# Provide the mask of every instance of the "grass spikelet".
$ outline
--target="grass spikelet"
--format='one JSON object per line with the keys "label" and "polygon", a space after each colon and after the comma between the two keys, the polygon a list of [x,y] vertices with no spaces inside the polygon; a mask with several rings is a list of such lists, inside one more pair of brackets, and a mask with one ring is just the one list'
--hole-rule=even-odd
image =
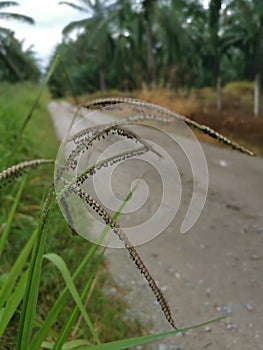
{"label": "grass spikelet", "polygon": [[[139,156],[149,151],[157,153],[154,149],[132,131],[126,127],[140,121],[147,120],[161,121],[165,123],[170,122],[175,119],[183,121],[188,125],[233,148],[249,155],[254,154],[242,146],[232,141],[208,127],[197,123],[186,117],[159,106],[128,98],[103,98],[90,101],[81,107],[88,110],[100,109],[107,110],[112,112],[117,111],[125,112],[128,116],[119,120],[109,124],[86,128],[69,137],[66,142],[74,142],[74,146],[71,152],[67,158],[65,164],[58,168],[56,176],[55,182],[61,181],[64,186],[57,195],[63,209],[69,225],[75,230],[72,216],[67,201],[68,194],[72,194],[76,196],[84,203],[101,217],[105,224],[108,225],[121,241],[128,252],[130,258],[142,275],[143,275],[161,308],[166,319],[173,328],[177,330],[168,302],[135,248],[123,230],[118,223],[98,201],[80,187],[90,176],[94,176],[99,169],[113,165],[116,163],[126,160],[135,156]],[[76,170],[79,156],[89,149],[93,147],[95,142],[105,139],[110,135],[114,135],[128,139],[140,144],[137,148],[133,148],[119,153],[90,166],[79,173],[70,181],[62,177],[64,171]],[[126,109],[120,104],[126,104]]]}
{"label": "grass spikelet", "polygon": [[[104,125],[100,127],[93,127],[85,129],[85,131],[80,132],[75,135],[70,139],[76,143],[76,147],[72,150],[67,159],[64,165],[59,168],[55,181],[57,182],[59,178],[63,175],[64,171],[71,169],[71,170],[75,170],[78,164],[77,159],[83,151],[86,151],[93,145],[94,141],[104,139],[110,135],[117,135],[124,138],[131,139],[138,143],[142,144],[141,148],[131,150],[127,152],[120,153],[120,154],[108,159],[109,162],[113,164],[119,161],[127,159],[133,156],[140,155],[150,150],[160,156],[150,145],[139,137],[132,131],[124,127],[116,125]],[[92,170],[97,171],[95,169],[103,166],[107,166],[105,160],[104,163],[95,165],[91,168],[87,169],[86,174],[90,173],[92,176]]]}
{"label": "grass spikelet", "polygon": [[28,168],[33,168],[46,164],[54,164],[54,160],[42,159],[37,159],[35,160],[27,161],[14,165],[11,167],[5,170],[0,173],[0,188],[9,182],[13,181],[24,174]]}
{"label": "grass spikelet", "polygon": [[78,185],[83,184],[86,179],[90,176],[95,175],[97,170],[99,170],[104,167],[111,166],[119,162],[126,160],[135,156],[139,156],[150,150],[145,146],[143,146],[138,148],[126,151],[123,152],[108,158],[107,159],[97,163],[87,169],[86,169],[77,176],[76,182]]}
{"label": "grass spikelet", "polygon": [[176,325],[171,313],[169,305],[161,290],[158,287],[155,281],[141,258],[139,254],[117,222],[113,219],[106,209],[91,196],[78,186],[74,184],[71,186],[70,191],[76,195],[91,208],[102,218],[106,225],[109,225],[113,231],[119,238],[123,243],[128,252],[131,259],[133,261],[140,272],[145,278],[148,284],[156,298],[163,312],[166,319],[173,328],[177,329]]}
{"label": "grass spikelet", "polygon": [[65,196],[61,196],[60,201],[61,206],[63,207],[64,213],[66,215],[67,221],[72,231],[73,235],[77,235],[77,233],[74,227],[74,224],[72,216],[66,200],[66,196],[64,195]]}
{"label": "grass spikelet", "polygon": [[[144,276],[163,311],[165,317],[172,327],[176,329],[175,323],[171,314],[170,308],[167,301],[151,275],[149,271],[143,262],[136,249],[128,239],[126,235],[119,225],[110,215],[103,206],[99,203],[90,195],[78,186],[86,181],[90,175],[95,175],[97,170],[101,169],[102,167],[111,166],[116,163],[127,159],[136,156],[143,154],[150,149],[146,142],[139,140],[135,134],[124,128],[115,128],[110,127],[110,130],[119,135],[127,137],[135,140],[141,142],[142,146],[137,148],[133,149],[117,154],[93,165],[77,175],[77,177],[72,180],[71,183],[67,183],[67,180],[61,178],[61,171],[59,171],[56,181],[62,180],[64,182],[65,186],[59,195],[60,201],[69,224],[75,232],[73,219],[66,201],[66,193],[72,193],[76,195],[102,218],[106,225],[109,225],[123,243],[128,252],[131,259],[135,264],[138,269]],[[67,161],[71,165],[73,160],[72,152]],[[78,144],[75,149],[80,150],[80,146],[85,142],[82,139],[82,143]],[[101,131],[95,130],[95,137],[99,133],[101,137]],[[102,131],[107,132],[109,128],[104,128]],[[89,128],[88,133],[92,130]]]}
{"label": "grass spikelet", "polygon": [[124,137],[128,139],[133,139],[145,145],[147,144],[142,140],[134,133],[127,129],[119,126],[113,125],[107,126],[109,125],[104,125],[100,128],[94,127],[86,129],[84,133],[83,132],[79,133],[72,138],[77,145],[75,149],[73,149],[68,158],[65,164],[67,169],[67,166],[73,170],[76,168],[77,164],[76,158],[83,152],[81,151],[87,150],[93,145],[94,141],[100,141],[100,139],[104,139],[111,134],[112,135],[117,135],[121,137]]}
{"label": "grass spikelet", "polygon": [[104,108],[110,105],[114,105],[124,103],[134,106],[133,110],[139,114],[154,115],[159,115],[159,118],[173,118],[184,121],[188,125],[204,133],[220,142],[224,143],[225,145],[230,146],[234,149],[241,152],[249,155],[254,156],[253,152],[249,150],[235,142],[232,141],[221,134],[210,128],[205,125],[202,125],[180,114],[171,111],[163,107],[147,103],[143,101],[130,98],[114,98],[103,98],[92,100],[84,104],[83,106],[88,109]]}

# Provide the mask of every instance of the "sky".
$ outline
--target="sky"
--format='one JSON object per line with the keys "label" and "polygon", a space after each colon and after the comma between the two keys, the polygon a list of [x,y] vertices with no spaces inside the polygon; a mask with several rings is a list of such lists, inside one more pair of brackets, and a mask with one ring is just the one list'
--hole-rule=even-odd
{"label": "sky", "polygon": [[10,7],[3,9],[2,12],[12,12],[30,16],[35,20],[36,24],[32,26],[28,24],[23,23],[13,20],[0,20],[0,26],[12,29],[15,33],[15,37],[20,40],[24,40],[24,49],[28,49],[32,44],[37,57],[40,58],[40,64],[42,67],[46,66],[53,51],[56,44],[60,42],[62,37],[62,29],[70,22],[80,19],[85,18],[88,14],[81,13],[66,5],[58,5],[59,0],[17,0],[20,6]]}
{"label": "sky", "polygon": [[[36,24],[33,26],[15,21],[0,20],[0,26],[6,27],[12,29],[15,33],[16,38],[20,40],[24,40],[24,49],[26,49],[32,45],[36,53],[36,57],[40,59],[40,65],[43,69],[47,65],[51,56],[55,46],[61,41],[62,35],[61,33],[63,28],[69,23],[73,21],[85,18],[88,14],[81,13],[66,5],[58,5],[59,0],[18,0],[20,6],[10,7],[2,10],[8,12],[13,12],[23,14],[31,17],[35,20]],[[203,0],[205,6],[207,6],[209,0]],[[77,3],[77,2],[78,1],[71,1]]]}

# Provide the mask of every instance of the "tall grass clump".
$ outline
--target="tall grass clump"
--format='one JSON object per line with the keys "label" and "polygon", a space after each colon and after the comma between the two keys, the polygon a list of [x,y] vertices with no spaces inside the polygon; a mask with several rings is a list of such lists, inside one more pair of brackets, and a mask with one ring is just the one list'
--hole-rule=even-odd
{"label": "tall grass clump", "polygon": [[[126,128],[127,124],[148,120],[168,123],[175,119],[182,120],[190,126],[231,147],[245,153],[252,155],[248,150],[207,127],[166,109],[136,100],[119,98],[94,100],[81,106],[87,110],[125,103],[138,111],[138,117],[127,117],[120,121],[94,128],[88,128],[73,136],[74,148],[67,157],[64,166],[58,167],[53,185],[51,178],[55,154],[49,139],[44,131],[48,130],[52,133],[45,107],[49,96],[43,86],[40,91],[44,98],[37,97],[38,101],[25,96],[25,109],[16,111],[11,102],[1,112],[6,118],[4,123],[11,126],[9,135],[3,140],[9,145],[2,144],[1,149],[5,155],[1,163],[0,182],[5,208],[1,210],[2,229],[0,244],[0,258],[4,268],[0,273],[0,334],[6,347],[22,350],[55,349],[125,349],[157,340],[176,333],[203,326],[216,320],[178,330],[168,302],[144,262],[118,222],[119,215],[130,198],[136,187],[127,195],[118,211],[113,216],[81,186],[89,177],[94,176],[103,167],[109,167],[114,164],[155,150],[133,132]],[[160,306],[167,321],[173,329],[168,332],[145,336],[133,337],[138,330],[132,323],[124,325],[122,320],[123,310],[119,309],[114,317],[114,323],[106,325],[115,332],[106,337],[102,314],[109,314],[113,310],[109,304],[103,302],[100,312],[92,305],[97,303],[94,297],[99,290],[95,285],[102,282],[99,272],[103,264],[104,250],[99,245],[109,230],[113,231],[123,244],[135,266],[146,280]],[[56,198],[62,207],[68,222],[74,231],[75,225],[74,218],[70,213],[68,200],[69,196],[76,197],[103,219],[105,227],[95,244],[90,244],[79,237],[74,239],[68,234],[70,230],[57,209]],[[63,174],[75,170],[79,156],[89,150],[92,151],[93,145],[113,134],[121,139],[126,138],[134,141],[135,147],[93,165],[79,173],[70,181]],[[18,237],[22,230],[24,238],[16,248],[16,256],[12,256],[14,237]],[[31,224],[14,227],[21,218]],[[123,330],[117,337],[125,339],[116,340],[116,332],[122,323]],[[61,185],[60,191],[55,194],[54,187],[57,183]],[[21,94],[17,102],[23,104]],[[7,344],[11,336],[13,342]],[[73,328],[77,324],[79,328]]]}
{"label": "tall grass clump", "polygon": [[[13,85],[7,84],[0,84],[0,106],[1,126],[0,193],[1,202],[0,213],[0,292],[1,304],[0,340],[1,348],[14,349],[17,337],[17,331],[21,313],[22,302],[25,294],[29,260],[33,247],[37,240],[39,222],[43,199],[48,188],[53,179],[53,163],[59,146],[46,107],[49,100],[49,95],[47,90],[42,91],[41,97],[33,111],[32,117],[27,118],[36,100],[36,92],[40,87],[30,83]],[[83,286],[84,299],[89,294],[90,313],[97,324],[113,318],[109,315],[114,315],[115,324],[106,321],[104,327],[105,333],[102,337],[103,341],[114,339],[118,333],[120,337],[135,335],[139,333],[139,325],[131,322],[123,324],[122,320],[125,310],[125,303],[120,303],[116,295],[108,299],[101,290],[107,285],[109,289],[114,283],[109,279],[98,261],[103,261],[94,248],[91,254],[90,263],[82,262],[90,248],[90,244],[80,244],[83,239],[76,237],[72,239],[70,231],[57,206],[53,206],[51,222],[52,229],[45,243],[45,253],[58,252],[67,263],[73,273],[82,263],[82,268],[78,274],[77,286]],[[46,258],[41,267],[41,280],[33,327],[36,331],[44,319],[52,323],[49,329],[44,335],[44,339],[59,332],[68,315],[68,307],[74,307],[74,300],[68,296],[68,292],[64,291],[64,298],[54,310],[53,318],[47,319],[47,315],[65,286],[64,280],[58,269]],[[70,328],[73,339],[84,333],[86,338],[90,338],[90,334],[81,322],[79,329],[74,331]],[[104,312],[103,317],[97,313],[97,307],[93,300],[95,294],[104,306]],[[85,292],[87,280],[91,290]],[[21,130],[27,119],[28,121],[21,135]],[[79,313],[75,311],[76,316],[72,321],[79,318]],[[92,277],[97,281],[97,285],[92,284]],[[42,341],[38,344],[34,348],[40,348]],[[17,142],[19,134],[22,138]],[[100,274],[95,273],[100,268]]]}

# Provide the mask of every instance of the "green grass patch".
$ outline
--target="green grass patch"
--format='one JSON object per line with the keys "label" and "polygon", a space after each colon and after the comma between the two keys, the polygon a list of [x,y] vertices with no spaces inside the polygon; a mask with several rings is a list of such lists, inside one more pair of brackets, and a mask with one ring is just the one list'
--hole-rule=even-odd
{"label": "green grass patch", "polygon": [[[43,325],[50,311],[65,287],[65,275],[48,260],[43,261],[39,290],[37,297],[36,314],[27,314],[26,310],[22,311],[22,301],[26,288],[26,281],[28,277],[29,256],[32,249],[32,236],[36,237],[36,233],[44,195],[53,179],[53,165],[46,165],[28,172],[27,178],[21,178],[1,189],[0,194],[1,203],[0,214],[0,236],[3,240],[0,270],[0,294],[2,290],[2,307],[9,306],[9,313],[3,314],[0,345],[7,349],[14,349],[17,339],[17,335],[21,312],[26,320],[26,324],[36,333],[37,329]],[[0,132],[1,136],[0,147],[1,156],[0,163],[0,172],[13,164],[27,160],[41,158],[54,159],[59,146],[47,108],[50,97],[46,89],[24,131],[17,147],[15,146],[20,132],[35,101],[39,86],[29,83],[11,85],[6,83],[0,83]],[[97,279],[97,283],[90,297],[88,312],[90,318],[98,331],[101,342],[108,342],[113,340],[141,334],[139,323],[123,322],[125,304],[119,296],[105,296],[102,288],[109,288],[114,285],[102,263]],[[57,253],[65,263],[68,268],[67,281],[70,281],[69,273],[76,271],[83,261],[92,247],[87,241],[80,237],[73,237],[58,207],[55,205],[50,218],[50,224],[46,233],[46,241],[44,250],[46,254]],[[61,307],[44,339],[50,339],[53,335],[55,339],[68,319],[69,311],[74,308],[76,299],[80,302],[78,295],[74,294],[75,300],[67,293]],[[77,290],[83,290],[89,278],[95,271],[100,256],[96,254],[79,276],[75,283]],[[69,336],[88,340],[93,337],[85,322],[86,314],[84,320],[80,322],[77,330],[70,329]],[[19,340],[26,349],[28,343],[24,342],[22,331]],[[34,280],[37,289],[37,275]],[[79,316],[79,312],[75,312],[76,316]]]}

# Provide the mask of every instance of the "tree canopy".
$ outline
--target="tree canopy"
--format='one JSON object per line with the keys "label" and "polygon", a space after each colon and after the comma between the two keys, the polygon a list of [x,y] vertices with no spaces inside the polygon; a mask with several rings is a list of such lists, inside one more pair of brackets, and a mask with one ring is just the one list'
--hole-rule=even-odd
{"label": "tree canopy", "polygon": [[[69,79],[78,93],[90,91],[110,89],[126,90],[139,88],[146,83],[149,87],[160,86],[173,88],[182,87],[188,88],[192,87],[215,86],[218,77],[224,83],[235,80],[253,80],[257,74],[262,75],[263,21],[263,2],[259,0],[211,0],[208,9],[204,8],[202,0],[146,0],[136,1],[125,0],[105,1],[76,0],[72,2],[61,1],[61,6],[70,6],[72,10],[85,12],[87,16],[84,20],[69,23],[63,30],[64,38],[62,43],[57,46],[54,55],[60,52],[63,59],[63,64],[51,81],[51,88],[54,94],[61,95],[67,93],[70,88]],[[71,38],[70,32],[78,30],[75,40]]]}
{"label": "tree canopy", "polygon": [[[20,42],[16,39],[13,31],[9,29],[4,27],[0,27],[0,81],[6,80],[12,82],[24,80],[38,80],[40,76],[40,72],[37,66],[35,58],[34,53],[31,47],[25,50],[24,51],[23,45],[23,41]],[[16,13],[10,12],[6,12],[5,9],[11,6],[18,6],[19,4],[14,1],[0,1],[0,19],[7,20],[13,20],[27,23],[31,25],[35,23],[31,17],[24,15]]]}

